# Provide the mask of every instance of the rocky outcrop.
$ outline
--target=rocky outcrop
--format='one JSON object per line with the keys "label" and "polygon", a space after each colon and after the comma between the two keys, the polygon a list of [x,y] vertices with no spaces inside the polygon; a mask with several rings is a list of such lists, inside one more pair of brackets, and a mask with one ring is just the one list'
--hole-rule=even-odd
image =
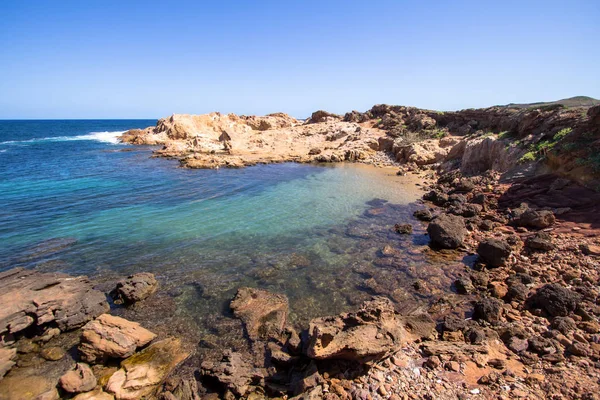
{"label": "rocky outcrop", "polygon": [[137,273],[118,283],[112,294],[118,301],[126,303],[132,303],[143,300],[153,294],[158,289],[158,283],[153,274],[149,273]]}
{"label": "rocky outcrop", "polygon": [[137,323],[118,317],[107,314],[103,314],[95,320],[90,322],[83,327],[79,349],[83,360],[91,363],[104,361],[110,358],[122,359],[131,356],[136,350],[152,341],[157,336]]}
{"label": "rocky outcrop", "polygon": [[78,393],[91,391],[97,385],[97,380],[89,366],[82,363],[77,363],[74,369],[67,372],[60,378],[59,383],[62,389],[69,393]]}
{"label": "rocky outcrop", "polygon": [[57,324],[58,328],[63,331],[70,330],[81,326],[90,320],[109,310],[105,295],[101,292],[94,290],[87,277],[72,277],[66,274],[54,273],[43,273],[19,268],[15,268],[0,274],[0,328],[0,335],[17,333],[31,326],[42,326],[52,322]]}
{"label": "rocky outcrop", "polygon": [[504,172],[515,166],[517,161],[524,152],[517,148],[512,148],[508,147],[508,143],[493,136],[486,136],[488,137],[479,138],[467,141],[460,147],[455,150],[453,154],[459,154],[461,149],[463,150],[460,167],[461,171],[466,174],[475,174],[482,173],[488,170],[492,170],[500,172]]}
{"label": "rocky outcrop", "polygon": [[467,231],[463,218],[454,215],[446,214],[440,214],[430,222],[427,228],[427,232],[430,237],[432,245],[442,248],[449,249],[454,249],[463,245],[467,232]]}
{"label": "rocky outcrop", "polygon": [[180,339],[168,338],[155,343],[140,352],[133,355],[125,360],[121,364],[121,368],[111,376],[106,385],[106,391],[113,394],[117,400],[132,400],[146,398],[151,398],[157,391],[160,386],[172,371],[190,355],[183,350]]}
{"label": "rocky outcrop", "polygon": [[395,314],[393,305],[389,299],[382,297],[377,297],[372,300],[364,303],[357,312],[341,314],[339,316],[318,318],[311,321],[309,325],[306,353],[309,357],[316,359],[344,359],[362,362],[383,357],[399,347],[405,337],[405,331],[402,324]]}
{"label": "rocky outcrop", "polygon": [[288,300],[286,296],[272,293],[267,291],[253,288],[239,288],[235,297],[230,304],[231,309],[236,317],[243,321],[247,335],[252,340],[265,340],[271,337],[278,337],[283,331],[287,319],[288,307]]}

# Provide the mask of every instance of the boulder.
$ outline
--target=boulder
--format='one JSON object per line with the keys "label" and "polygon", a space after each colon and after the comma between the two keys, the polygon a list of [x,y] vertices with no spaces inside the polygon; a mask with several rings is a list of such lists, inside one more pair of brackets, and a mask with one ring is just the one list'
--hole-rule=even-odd
{"label": "boulder", "polygon": [[477,250],[478,255],[491,267],[500,267],[505,265],[509,258],[512,251],[510,245],[506,241],[497,239],[486,239],[479,243]]}
{"label": "boulder", "polygon": [[264,371],[255,368],[243,358],[243,356],[239,353],[228,350],[224,352],[222,359],[218,362],[214,362],[206,361],[201,364],[200,372],[202,376],[211,378],[216,380],[225,391],[230,391],[237,396],[244,396],[251,385],[261,385],[264,378]]}
{"label": "boulder", "polygon": [[80,393],[71,400],[114,400],[114,396],[103,391],[102,388],[99,387],[94,390],[89,392],[84,393]]}
{"label": "boulder", "polygon": [[544,310],[551,316],[567,316],[575,311],[581,300],[581,295],[557,284],[546,284],[528,299],[528,305],[532,308],[538,308]]}
{"label": "boulder", "polygon": [[481,320],[486,321],[493,325],[497,325],[500,321],[502,314],[503,304],[500,300],[493,298],[488,297],[484,297],[484,298],[476,302],[474,309],[473,318],[476,320]]}
{"label": "boulder", "polygon": [[108,311],[109,307],[104,294],[94,289],[87,277],[72,277],[68,275],[59,273],[45,273],[19,268],[15,268],[10,270],[0,273],[0,327],[0,335],[19,332],[31,326],[41,326],[52,322],[56,324],[60,330],[65,331],[77,328],[99,315]]}
{"label": "boulder", "polygon": [[155,277],[152,273],[137,273],[118,283],[115,289],[112,293],[114,298],[123,303],[132,303],[143,300],[153,294],[158,289],[158,283]]}
{"label": "boulder", "polygon": [[394,229],[395,232],[399,234],[410,234],[413,232],[413,228],[411,224],[395,224]]}
{"label": "boulder", "polygon": [[552,211],[544,210],[538,211],[530,209],[527,209],[519,215],[513,220],[515,225],[523,227],[538,229],[543,229],[552,226],[555,222],[555,217]]}
{"label": "boulder", "polygon": [[83,360],[89,362],[101,362],[110,358],[125,358],[131,356],[138,348],[147,344],[155,338],[155,334],[142,327],[137,323],[118,317],[107,314],[103,314],[95,320],[90,322],[83,327],[79,349]]}
{"label": "boulder", "polygon": [[436,190],[433,190],[423,195],[423,199],[427,201],[430,201],[436,205],[441,207],[442,206],[447,202],[449,198],[448,195],[440,191]]}
{"label": "boulder", "polygon": [[331,121],[335,120],[339,120],[343,117],[323,110],[319,110],[312,113],[310,118],[307,123],[319,123]]}
{"label": "boulder", "polygon": [[158,389],[171,372],[182,362],[189,356],[189,353],[183,350],[180,339],[168,338],[151,345],[140,352],[135,354],[121,362],[121,368],[110,377],[106,385],[106,391],[113,394],[117,400],[130,400],[146,398],[153,398]]}
{"label": "boulder", "polygon": [[433,245],[441,248],[452,249],[460,247],[464,242],[467,231],[463,218],[458,216],[446,214],[441,214],[433,219],[429,224],[427,230]]}
{"label": "boulder", "polygon": [[267,340],[268,338],[280,336],[284,329],[287,318],[288,310],[288,300],[286,296],[280,294],[276,294],[263,290],[245,287],[239,289],[235,297],[230,304],[231,309],[236,317],[243,321],[248,337],[252,340]]}
{"label": "boulder", "polygon": [[376,297],[372,300],[365,302],[356,313],[344,313],[337,316],[313,319],[309,324],[308,337],[306,352],[309,357],[316,359],[343,359],[364,362],[374,359],[380,359],[399,347],[406,333],[401,322],[396,316],[392,302],[388,299],[383,297]]}
{"label": "boulder", "polygon": [[422,209],[415,211],[412,215],[419,220],[424,221],[431,221],[433,218],[432,212],[426,209]]}
{"label": "boulder", "polygon": [[552,250],[556,247],[552,242],[552,238],[549,233],[543,232],[538,232],[533,236],[529,237],[526,242],[526,245],[529,249],[537,251],[548,251]]}
{"label": "boulder", "polygon": [[62,389],[70,393],[78,393],[91,391],[97,385],[97,380],[89,366],[82,363],[77,363],[74,369],[67,372],[60,378],[59,383]]}

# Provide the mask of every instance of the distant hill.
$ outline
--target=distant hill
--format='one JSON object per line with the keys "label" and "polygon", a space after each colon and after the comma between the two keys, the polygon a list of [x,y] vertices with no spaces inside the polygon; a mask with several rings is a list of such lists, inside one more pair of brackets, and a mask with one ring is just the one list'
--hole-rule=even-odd
{"label": "distant hill", "polygon": [[544,107],[551,106],[560,105],[568,107],[589,107],[594,106],[600,104],[600,100],[585,96],[576,96],[570,98],[549,102],[540,102],[524,104],[511,103],[500,107],[515,108],[523,108]]}

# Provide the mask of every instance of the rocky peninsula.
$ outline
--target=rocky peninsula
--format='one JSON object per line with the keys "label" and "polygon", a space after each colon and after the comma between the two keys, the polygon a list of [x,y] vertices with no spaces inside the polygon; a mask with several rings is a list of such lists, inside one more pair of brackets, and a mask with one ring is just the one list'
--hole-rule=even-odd
{"label": "rocky peninsula", "polygon": [[[186,168],[244,167],[260,163],[291,162],[355,162],[396,167],[398,174],[416,174],[427,188],[410,224],[393,224],[380,228],[399,237],[426,237],[426,243],[411,252],[431,252],[449,264],[461,261],[452,281],[421,278],[417,270],[411,271],[413,290],[431,300],[423,307],[409,310],[392,278],[376,270],[399,265],[407,257],[392,240],[380,250],[378,258],[360,270],[371,297],[349,312],[315,318],[303,327],[289,323],[290,306],[286,295],[242,286],[227,306],[228,319],[243,329],[239,344],[223,350],[204,339],[198,343],[184,325],[160,326],[153,301],[161,293],[162,283],[149,273],[139,273],[111,282],[18,268],[0,273],[0,377],[0,399],[235,399],[290,398],[303,399],[596,399],[600,390],[600,236],[600,105],[577,102],[575,107],[570,100],[544,104],[500,106],[444,113],[401,106],[377,105],[365,113],[353,111],[341,116],[318,110],[305,122],[280,113],[262,117],[213,114],[201,115],[175,115],[158,121],[155,127],[125,132],[122,142],[158,146],[153,155],[177,159]],[[373,216],[391,211],[390,205],[376,204],[366,212]],[[199,356],[199,347],[210,349],[212,356]]]}

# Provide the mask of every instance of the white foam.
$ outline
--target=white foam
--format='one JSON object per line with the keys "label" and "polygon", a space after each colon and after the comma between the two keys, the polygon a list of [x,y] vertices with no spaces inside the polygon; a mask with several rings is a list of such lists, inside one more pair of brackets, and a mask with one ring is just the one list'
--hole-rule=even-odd
{"label": "white foam", "polygon": [[73,141],[79,141],[83,140],[88,141],[97,141],[107,143],[116,144],[120,144],[118,137],[122,135],[125,131],[107,131],[103,132],[92,132],[86,135],[70,136],[47,137],[45,138],[35,138],[27,140],[19,141],[10,141],[0,142],[0,145],[16,144],[23,143],[50,142]]}

